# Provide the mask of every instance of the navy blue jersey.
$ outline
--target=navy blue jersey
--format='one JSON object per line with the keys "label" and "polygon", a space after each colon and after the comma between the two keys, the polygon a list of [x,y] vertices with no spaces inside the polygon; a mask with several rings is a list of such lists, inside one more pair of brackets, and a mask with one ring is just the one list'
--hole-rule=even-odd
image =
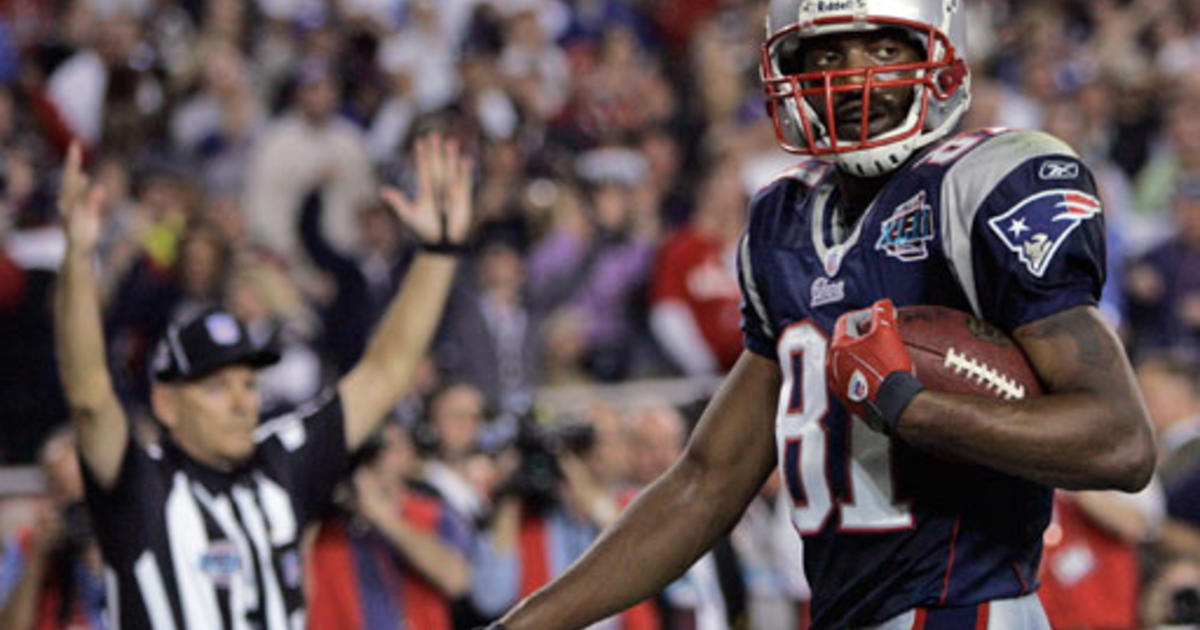
{"label": "navy blue jersey", "polygon": [[825,356],[836,318],[888,297],[898,305],[940,305],[969,311],[1007,331],[1066,309],[1097,303],[1104,280],[1104,226],[1092,176],[1067,145],[1042,133],[984,129],[945,140],[893,176],[854,228],[839,228],[835,219],[839,197],[832,166],[808,161],[781,177],[755,196],[739,259],[746,347],[779,363],[783,377],[776,427],[780,471],[794,503],[793,522],[805,539],[805,569],[813,590],[814,628],[835,628],[879,622],[915,607],[952,607],[1023,595],[1035,590],[1043,530],[1050,519],[1052,489],[984,468],[939,460],[854,422],[825,385]]}

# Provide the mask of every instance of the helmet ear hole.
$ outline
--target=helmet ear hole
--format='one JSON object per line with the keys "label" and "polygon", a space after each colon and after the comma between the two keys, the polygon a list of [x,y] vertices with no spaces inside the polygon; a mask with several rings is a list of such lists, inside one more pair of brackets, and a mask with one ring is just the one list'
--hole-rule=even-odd
{"label": "helmet ear hole", "polygon": [[948,96],[957,90],[962,85],[967,73],[966,63],[959,59],[950,66],[938,72],[936,78],[936,82],[941,93]]}

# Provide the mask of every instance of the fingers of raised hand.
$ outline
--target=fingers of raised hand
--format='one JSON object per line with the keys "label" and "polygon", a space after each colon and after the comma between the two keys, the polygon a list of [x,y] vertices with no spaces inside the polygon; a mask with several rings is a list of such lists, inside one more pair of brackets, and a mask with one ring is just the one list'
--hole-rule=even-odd
{"label": "fingers of raised hand", "polygon": [[380,191],[381,196],[387,204],[393,208],[393,210],[405,217],[409,217],[414,213],[412,201],[400,190],[394,187],[388,186],[384,186]]}
{"label": "fingers of raised hand", "polygon": [[450,195],[452,200],[458,205],[463,205],[470,200],[472,185],[472,160],[468,157],[456,154],[452,159],[451,166]]}
{"label": "fingers of raised hand", "polygon": [[430,243],[442,243],[461,244],[470,228],[471,164],[462,154],[459,144],[436,133],[431,133],[418,139],[414,146],[414,162],[417,184],[416,196],[412,199],[393,187],[381,188],[381,196],[420,237]]}
{"label": "fingers of raised hand", "polygon": [[432,202],[435,188],[435,174],[431,163],[434,159],[433,140],[432,136],[425,136],[417,140],[414,149],[414,154],[417,177],[417,192],[419,201],[427,203]]}
{"label": "fingers of raised hand", "polygon": [[69,148],[66,159],[64,175],[64,184],[76,184],[84,177],[82,169],[82,147],[77,143],[72,143]]}
{"label": "fingers of raised hand", "polygon": [[443,138],[440,134],[435,133],[430,135],[431,155],[429,165],[436,192],[440,195],[444,195],[447,182],[450,174],[448,167],[448,156],[452,150],[452,143]]}
{"label": "fingers of raised hand", "polygon": [[69,213],[79,202],[88,185],[88,179],[82,170],[82,149],[78,143],[73,143],[68,150],[67,156],[62,175],[60,186],[60,210],[65,214]]}
{"label": "fingers of raised hand", "polygon": [[440,133],[431,133],[417,141],[415,148],[415,157],[418,179],[422,185],[419,192],[424,199],[427,194],[447,195],[457,188],[466,174],[462,163],[461,148],[457,141],[444,138]]}
{"label": "fingers of raised hand", "polygon": [[98,216],[102,209],[106,198],[106,190],[100,186],[94,186],[88,191],[85,206],[88,216]]}
{"label": "fingers of raised hand", "polygon": [[458,239],[465,238],[470,228],[472,220],[472,164],[470,158],[460,157],[454,161],[454,178],[447,199],[449,205],[447,209],[449,220],[454,237]]}
{"label": "fingers of raised hand", "polygon": [[436,216],[430,209],[430,204],[423,198],[415,201],[411,199],[401,191],[393,187],[385,186],[380,191],[380,195],[398,217],[423,240],[437,240],[438,222]]}

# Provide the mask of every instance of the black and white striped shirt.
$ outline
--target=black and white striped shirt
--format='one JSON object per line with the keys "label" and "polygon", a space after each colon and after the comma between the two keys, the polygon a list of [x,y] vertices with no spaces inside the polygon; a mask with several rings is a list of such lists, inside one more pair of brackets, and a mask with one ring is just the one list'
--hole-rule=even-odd
{"label": "black and white striped shirt", "polygon": [[299,545],[304,526],[325,510],[335,485],[348,466],[341,399],[331,391],[293,413],[265,423],[256,434],[257,447],[248,463],[233,472],[219,472],[196,462],[167,440],[160,446],[144,448],[131,441],[112,491],[101,490],[84,466],[89,510],[104,557],[109,611],[112,628],[168,630],[304,630],[303,570]]}

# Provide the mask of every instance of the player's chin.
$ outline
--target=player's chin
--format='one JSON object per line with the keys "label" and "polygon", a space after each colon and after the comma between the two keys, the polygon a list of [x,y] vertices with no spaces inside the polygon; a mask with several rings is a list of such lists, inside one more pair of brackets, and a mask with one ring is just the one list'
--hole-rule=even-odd
{"label": "player's chin", "polygon": [[[873,115],[869,118],[866,139],[868,140],[880,137],[896,129],[900,122],[899,117],[891,113],[881,114]],[[861,122],[855,116],[849,119],[839,121],[837,126],[838,142],[844,144],[860,143],[863,139]]]}
{"label": "player's chin", "polygon": [[837,126],[838,142],[844,144],[859,143],[862,139],[862,126],[857,123],[841,123]]}

